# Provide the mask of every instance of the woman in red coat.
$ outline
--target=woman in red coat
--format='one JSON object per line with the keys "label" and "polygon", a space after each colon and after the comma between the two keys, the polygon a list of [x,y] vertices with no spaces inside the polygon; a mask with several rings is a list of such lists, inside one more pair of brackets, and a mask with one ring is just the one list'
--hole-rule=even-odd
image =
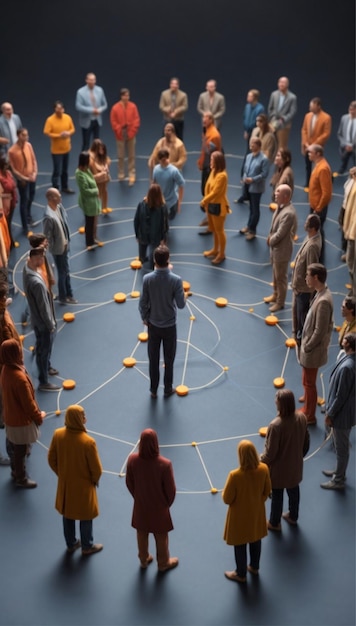
{"label": "woman in red coat", "polygon": [[148,550],[149,544],[149,533],[153,533],[156,541],[157,562],[159,571],[163,572],[178,566],[178,558],[170,557],[168,543],[168,532],[174,528],[169,510],[175,498],[176,489],[171,461],[160,455],[157,434],[153,429],[146,429],[141,434],[139,445],[139,452],[130,455],[127,463],[126,484],[134,500],[132,519],[132,525],[137,531],[138,554],[141,564],[141,568],[145,569],[153,559]]}

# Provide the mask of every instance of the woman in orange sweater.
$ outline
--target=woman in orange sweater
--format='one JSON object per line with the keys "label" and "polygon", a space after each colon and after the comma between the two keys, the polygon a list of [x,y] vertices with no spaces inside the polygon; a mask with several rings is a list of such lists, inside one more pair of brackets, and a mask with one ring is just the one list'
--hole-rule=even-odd
{"label": "woman in orange sweater", "polygon": [[205,186],[205,195],[201,202],[201,206],[206,210],[208,221],[208,230],[212,232],[214,239],[213,248],[203,253],[205,257],[213,257],[212,262],[215,266],[225,260],[226,236],[224,226],[226,215],[231,212],[227,196],[227,191],[228,179],[224,154],[218,151],[211,153],[210,162],[211,171]]}

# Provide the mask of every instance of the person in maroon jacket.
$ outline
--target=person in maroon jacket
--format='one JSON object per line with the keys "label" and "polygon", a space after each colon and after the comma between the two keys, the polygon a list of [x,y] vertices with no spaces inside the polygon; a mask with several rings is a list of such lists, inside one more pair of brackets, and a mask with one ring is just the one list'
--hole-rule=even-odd
{"label": "person in maroon jacket", "polygon": [[149,533],[153,533],[156,543],[158,569],[161,573],[174,568],[178,565],[178,558],[170,556],[169,551],[168,532],[174,528],[169,510],[175,498],[176,490],[172,465],[171,461],[160,455],[157,434],[153,429],[146,429],[141,434],[138,453],[131,454],[128,459],[126,477],[126,484],[134,500],[132,519],[132,527],[137,529],[138,554],[142,568],[145,569],[153,560],[153,556],[149,554]]}

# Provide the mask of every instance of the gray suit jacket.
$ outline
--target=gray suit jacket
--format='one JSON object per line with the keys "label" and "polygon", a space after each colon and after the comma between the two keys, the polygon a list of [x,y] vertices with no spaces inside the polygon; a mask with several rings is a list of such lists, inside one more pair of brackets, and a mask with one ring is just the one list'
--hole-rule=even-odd
{"label": "gray suit jacket", "polygon": [[[79,122],[81,127],[85,129],[89,128],[93,113],[93,103],[90,94],[91,91],[87,85],[85,85],[78,90],[76,96],[75,108],[79,113]],[[96,107],[99,111],[99,115],[96,115],[95,117],[100,127],[102,124],[102,114],[107,108],[107,101],[103,89],[95,84],[93,90],[93,94],[95,99]]]}
{"label": "gray suit jacket", "polygon": [[331,292],[326,286],[321,292],[318,292],[312,301],[304,323],[302,335],[299,359],[302,366],[308,368],[319,368],[327,362],[329,344],[333,326],[333,302]]}
{"label": "gray suit jacket", "polygon": [[[0,144],[0,156],[6,156],[9,148],[13,145],[12,139],[8,122],[2,113],[0,116],[0,136],[8,139],[10,143],[6,144]],[[13,114],[12,117],[15,124],[17,131],[22,127],[21,119],[17,114]]]}
{"label": "gray suit jacket", "polygon": [[272,263],[285,262],[290,260],[292,254],[294,238],[297,228],[297,217],[295,209],[292,203],[289,204],[278,210],[273,215],[269,237],[269,243],[271,254],[271,259]]}
{"label": "gray suit jacket", "polygon": [[47,238],[49,243],[49,251],[54,255],[61,255],[68,250],[70,235],[66,212],[63,206],[60,204],[55,212],[48,205],[46,208],[43,220],[43,231]]}
{"label": "gray suit jacket", "polygon": [[292,289],[297,293],[313,293],[308,287],[305,280],[307,268],[311,263],[319,263],[322,241],[320,231],[313,237],[306,237],[301,246],[295,258],[292,279]]}
{"label": "gray suit jacket", "polygon": [[30,310],[32,326],[40,331],[54,331],[56,327],[56,321],[55,317],[52,297],[43,279],[39,273],[29,268],[26,262],[23,271],[23,286]]}
{"label": "gray suit jacket", "polygon": [[347,145],[352,145],[355,150],[356,144],[356,119],[354,120],[353,127],[354,128],[353,135],[353,139],[352,144],[350,144],[349,131],[350,114],[344,114],[341,118],[338,130],[337,136],[340,143],[340,147],[344,147]]}
{"label": "gray suit jacket", "polygon": [[223,95],[217,92],[215,92],[212,103],[211,104],[210,97],[208,91],[206,91],[200,94],[197,105],[197,111],[202,117],[205,112],[210,112],[214,115],[215,125],[218,129],[221,123],[221,119],[225,112],[226,108],[225,103],[225,99]]}
{"label": "gray suit jacket", "polygon": [[297,111],[297,99],[296,95],[289,91],[287,91],[283,105],[281,109],[278,108],[279,104],[280,92],[281,91],[277,90],[272,92],[270,98],[268,108],[268,115],[271,122],[283,119],[282,120],[279,125],[279,128],[284,128],[291,125],[291,122]]}

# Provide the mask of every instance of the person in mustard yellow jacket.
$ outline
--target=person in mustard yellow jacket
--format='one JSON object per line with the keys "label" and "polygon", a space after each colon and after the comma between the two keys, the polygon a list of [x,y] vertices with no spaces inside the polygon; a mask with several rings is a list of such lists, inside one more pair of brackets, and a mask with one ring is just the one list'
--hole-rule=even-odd
{"label": "person in mustard yellow jacket", "polygon": [[224,154],[221,152],[216,151],[211,154],[210,161],[211,172],[205,186],[205,194],[201,202],[201,205],[207,213],[208,225],[208,230],[212,232],[214,237],[213,248],[203,253],[205,257],[213,257],[212,262],[215,266],[225,260],[226,236],[224,226],[226,215],[231,212],[227,196],[227,191],[228,179]]}
{"label": "person in mustard yellow jacket", "polygon": [[[92,527],[92,521],[99,513],[97,494],[96,490],[102,471],[102,466],[94,439],[87,434],[85,426],[86,420],[84,409],[78,405],[72,405],[67,408],[65,416],[65,426],[54,431],[48,454],[48,463],[58,477],[58,483],[56,496],[55,507],[63,517],[63,527],[67,548],[67,552],[71,553],[81,547],[83,555],[90,555],[102,550],[103,544],[93,544]],[[76,539],[75,528],[75,520],[80,520],[80,541]]]}
{"label": "person in mustard yellow jacket", "polygon": [[[224,533],[224,539],[228,545],[234,545],[236,570],[225,572],[225,576],[231,580],[242,583],[246,582],[246,571],[258,575],[261,550],[261,539],[267,535],[267,525],[265,507],[265,501],[271,493],[271,481],[268,467],[265,463],[261,463],[256,448],[250,440],[242,440],[238,446],[238,455],[240,463],[240,467],[231,471],[228,475],[222,495],[224,503],[229,506],[226,518]],[[249,544],[250,564],[247,566],[247,543]]]}

